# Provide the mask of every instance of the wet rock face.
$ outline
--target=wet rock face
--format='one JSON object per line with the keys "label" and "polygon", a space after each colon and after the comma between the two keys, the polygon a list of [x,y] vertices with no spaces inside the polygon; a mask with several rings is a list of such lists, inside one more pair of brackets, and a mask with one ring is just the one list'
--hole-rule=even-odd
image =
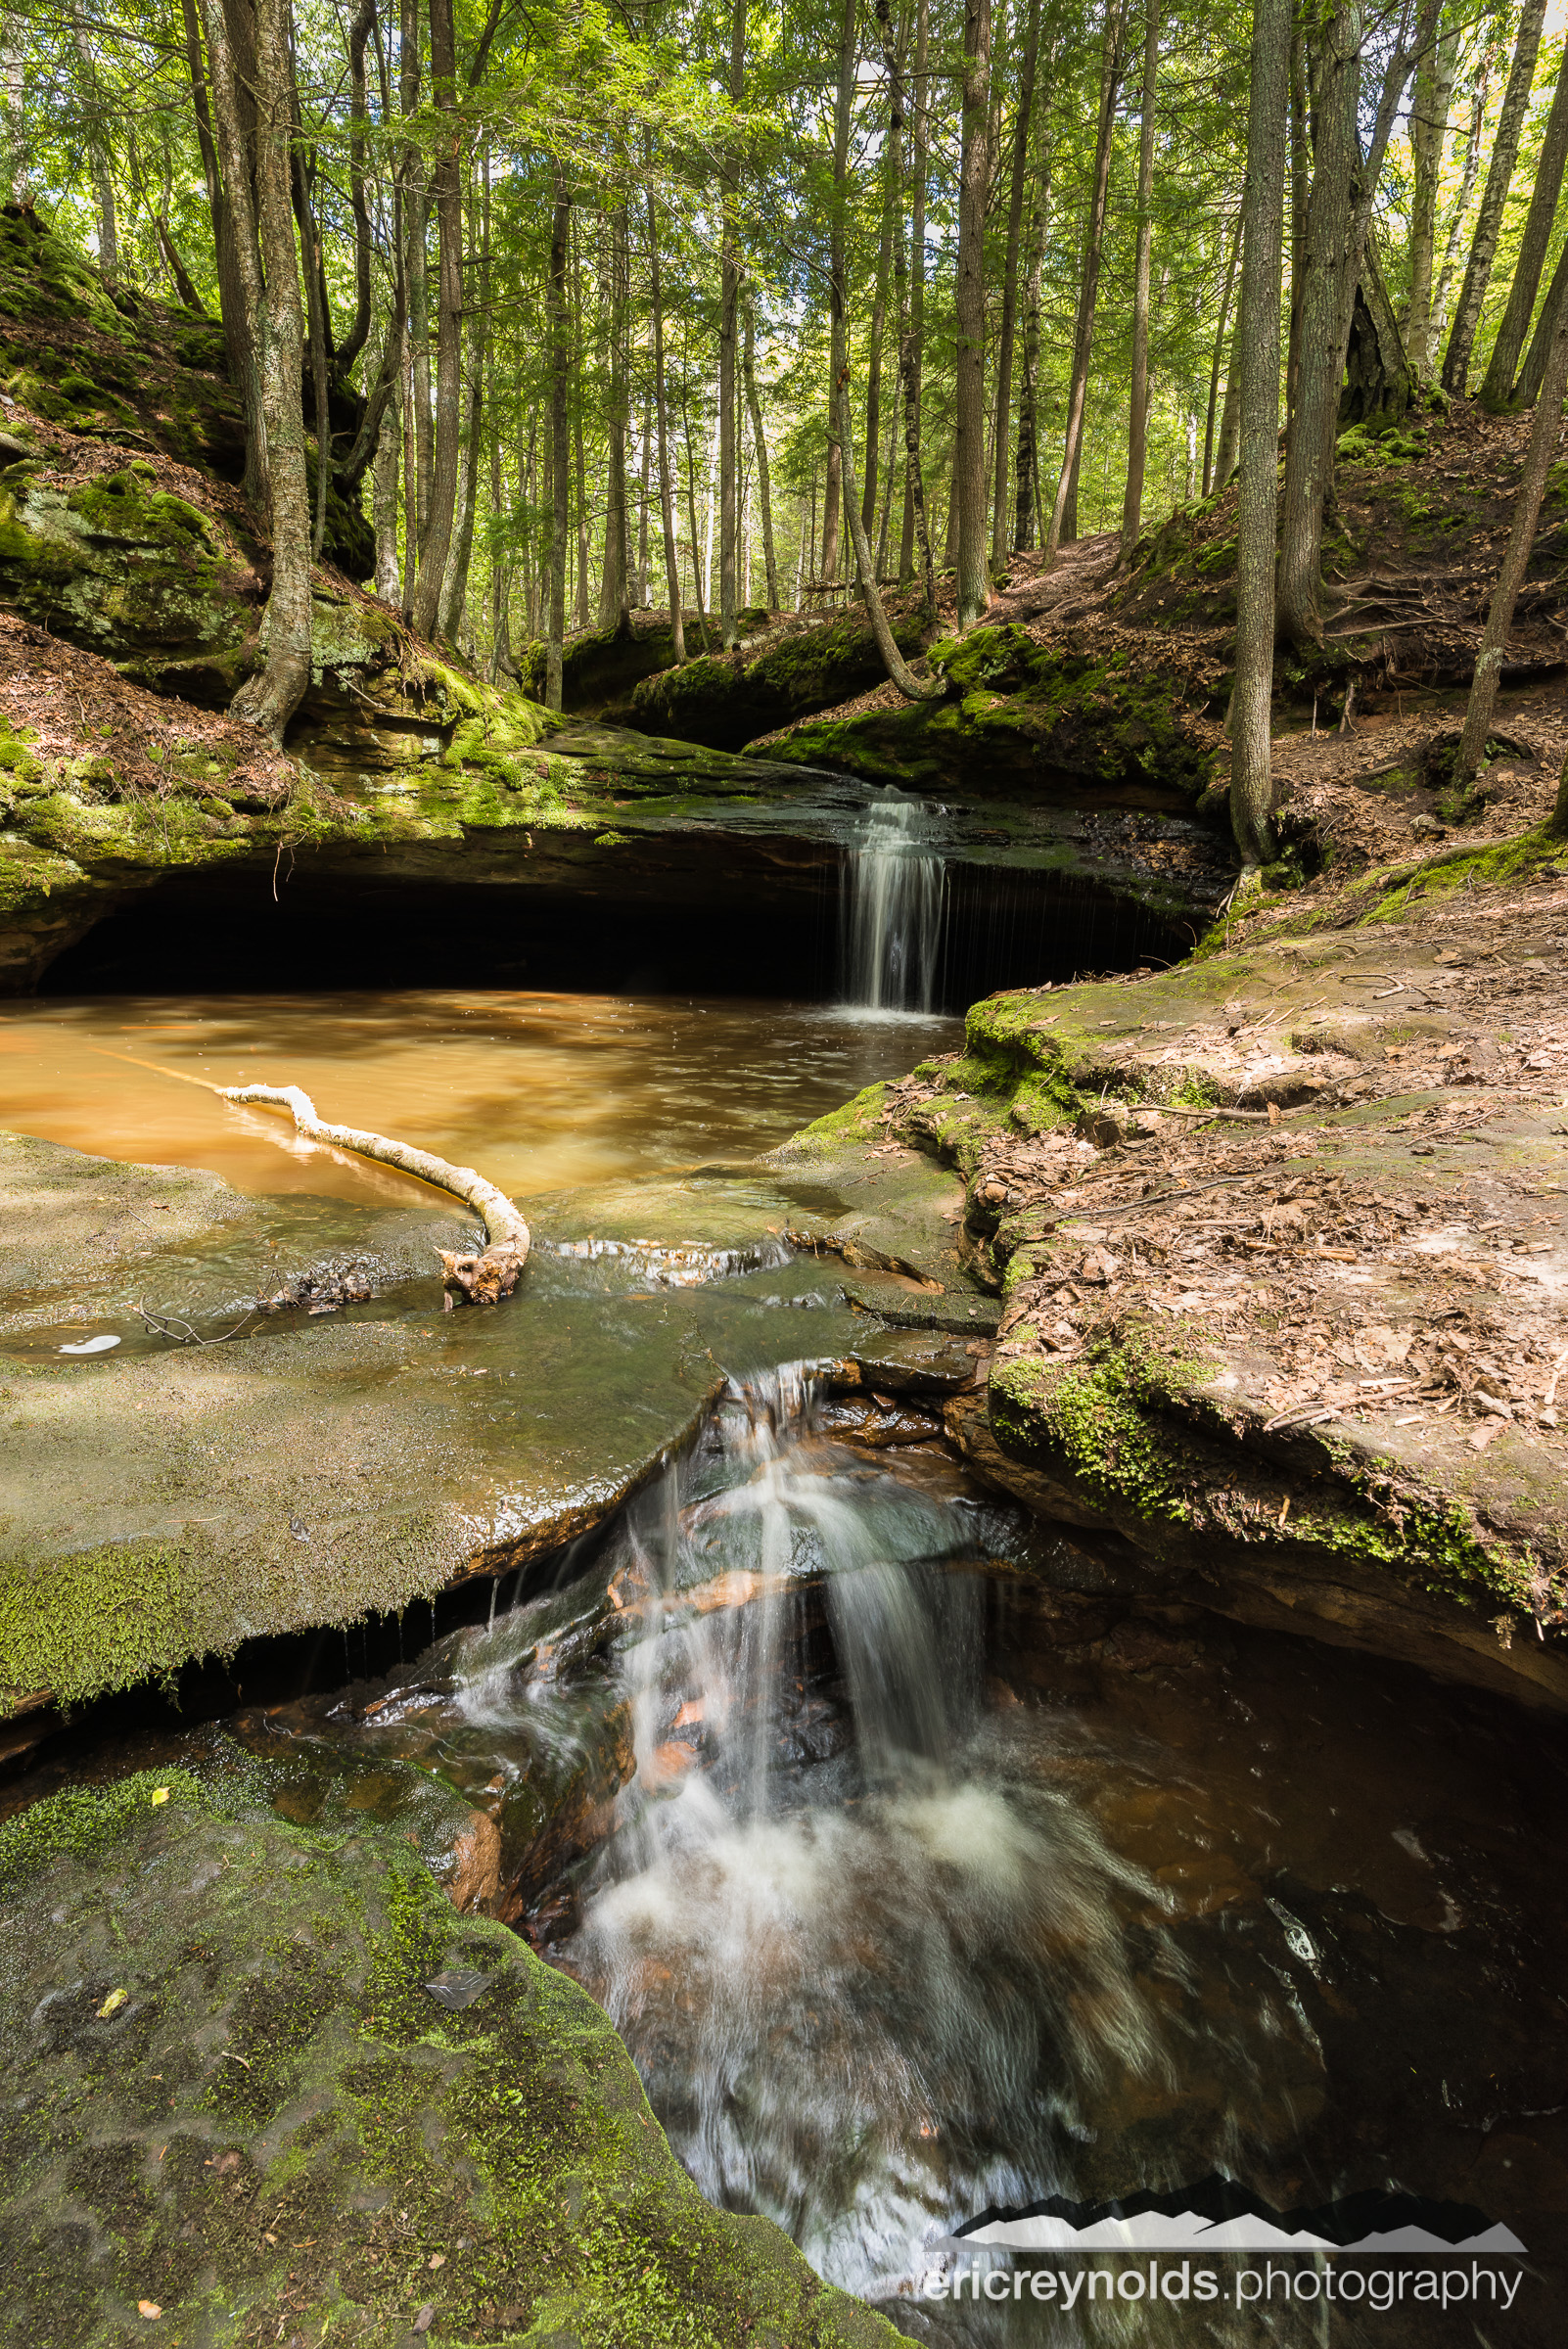
{"label": "wet rock face", "polygon": [[671,2156],[623,2048],[592,2001],[496,1923],[455,1914],[403,1833],[361,1819],[329,1835],[292,1825],[270,1808],[277,1773],[236,1769],[232,1755],[208,1775],[141,1773],[101,1795],[52,1797],[0,1833],[0,1889],[13,1958],[0,1990],[0,2067],[8,2113],[7,2199],[0,2215],[7,2342],[94,2348],[123,2338],[126,2323],[214,2343],[317,2337],[348,2310],[359,2339],[543,2337],[724,2345],[748,2337],[809,2338],[826,2348],[896,2341],[892,2326],[819,2281],[775,2228],[711,2209]]}

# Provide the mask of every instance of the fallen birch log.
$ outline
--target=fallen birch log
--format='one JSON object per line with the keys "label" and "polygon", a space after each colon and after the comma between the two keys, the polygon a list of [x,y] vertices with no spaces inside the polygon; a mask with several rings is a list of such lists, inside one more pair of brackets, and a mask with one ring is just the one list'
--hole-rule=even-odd
{"label": "fallen birch log", "polygon": [[473,1169],[456,1167],[434,1155],[371,1131],[327,1124],[320,1119],[309,1096],[299,1086],[213,1087],[224,1098],[240,1104],[257,1103],[291,1110],[298,1129],[310,1139],[361,1155],[399,1170],[452,1195],[474,1210],[484,1225],[489,1245],[478,1255],[459,1255],[438,1249],[449,1307],[454,1288],[473,1304],[489,1305],[512,1293],[529,1255],[530,1231],[512,1200]]}

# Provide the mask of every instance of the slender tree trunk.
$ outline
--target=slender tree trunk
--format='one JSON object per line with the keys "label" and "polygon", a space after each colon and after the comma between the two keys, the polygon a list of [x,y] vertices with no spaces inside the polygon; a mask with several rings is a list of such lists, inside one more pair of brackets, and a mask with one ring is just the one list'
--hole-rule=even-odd
{"label": "slender tree trunk", "polygon": [[1341,266],[1351,241],[1355,175],[1360,161],[1358,120],[1360,86],[1359,18],[1350,0],[1341,0],[1315,45],[1316,149],[1307,227],[1296,400],[1288,439],[1278,580],[1277,623],[1285,639],[1305,650],[1320,641],[1318,600],[1321,538],[1333,445],[1324,422],[1337,409],[1344,349],[1340,335]]}
{"label": "slender tree trunk", "polygon": [[1568,389],[1568,304],[1558,316],[1546,363],[1521,478],[1514,495],[1513,518],[1489,612],[1454,770],[1455,784],[1468,785],[1480,768],[1496,702],[1517,597],[1531,557],[1546,483],[1561,433],[1564,398]]}
{"label": "slender tree trunk", "polygon": [[1299,381],[1302,299],[1306,263],[1311,192],[1314,121],[1310,98],[1305,11],[1298,10],[1292,29],[1289,74],[1290,108],[1290,299],[1286,387],[1287,420],[1294,417]]}
{"label": "slender tree trunk", "polygon": [[1274,623],[1281,249],[1292,0],[1254,0],[1240,312],[1241,478],[1238,510],[1236,678],[1231,707],[1232,773],[1230,796],[1232,826],[1244,868],[1267,862],[1273,853],[1270,726]]}
{"label": "slender tree trunk", "polygon": [[1124,504],[1120,561],[1129,564],[1139,535],[1145,468],[1149,394],[1148,362],[1154,142],[1154,110],[1160,27],[1160,0],[1147,0],[1147,8],[1140,115],[1138,207],[1134,276],[1128,473]]}
{"label": "slender tree trunk", "polygon": [[1505,406],[1512,395],[1516,371],[1528,336],[1568,159],[1568,42],[1565,38],[1553,99],[1543,137],[1538,171],[1516,263],[1508,302],[1496,339],[1480,395],[1483,404],[1496,409]]}
{"label": "slender tree trunk", "polygon": [[[905,450],[904,499],[899,573],[900,585],[912,578],[917,539],[920,553],[927,613],[935,612],[935,576],[928,531],[920,455],[924,310],[925,226],[928,158],[927,83],[929,37],[929,0],[916,0],[910,223],[906,294],[903,242],[898,238],[895,262],[899,316],[899,366]],[[889,0],[875,0],[890,80],[891,129],[899,139],[911,115],[904,91],[901,45],[894,37]]]}
{"label": "slender tree trunk", "polygon": [[838,437],[839,388],[847,362],[846,326],[847,219],[850,196],[848,167],[853,100],[858,64],[858,0],[844,0],[842,19],[834,132],[832,214],[830,240],[830,383],[828,391],[827,463],[823,514],[820,578],[825,584],[837,578],[839,562],[841,465]]}
{"label": "slender tree trunk", "polygon": [[[1201,489],[1206,498],[1223,484],[1215,479],[1214,464],[1219,384],[1223,363],[1232,294],[1241,242],[1242,221],[1239,209],[1230,241],[1210,372]],[[1228,373],[1233,379],[1235,372],[1233,363]]]}
{"label": "slender tree trunk", "polygon": [[681,381],[681,413],[685,453],[686,485],[692,571],[699,633],[704,654],[711,650],[710,644],[698,517],[695,461],[683,353],[683,367]]}
{"label": "slender tree trunk", "polygon": [[465,334],[467,386],[466,414],[455,519],[438,611],[438,630],[441,637],[454,646],[459,643],[468,591],[478,497],[482,428],[485,330],[487,321],[489,269],[489,212],[488,159],[486,155],[481,227],[479,271],[484,299],[473,302],[468,311]]}
{"label": "slender tree trunk", "polygon": [[429,517],[421,547],[412,615],[413,625],[420,634],[429,634],[437,625],[442,584],[451,544],[458,485],[461,422],[461,367],[464,302],[463,272],[463,201],[456,112],[456,61],[453,0],[430,0],[431,74],[433,97],[438,112],[447,118],[431,179],[438,228],[439,274],[434,463],[431,481]]}
{"label": "slender tree trunk", "polygon": [[1226,486],[1236,471],[1239,448],[1241,417],[1241,379],[1237,336],[1233,333],[1224,403],[1222,415],[1213,481],[1216,493]]}
{"label": "slender tree trunk", "polygon": [[1557,323],[1568,301],[1568,245],[1564,245],[1553,273],[1520,379],[1519,393],[1524,405],[1533,405],[1538,399]]}
{"label": "slender tree trunk", "polygon": [[[737,615],[737,356],[740,275],[738,249],[739,155],[732,141],[723,163],[720,269],[719,368],[719,614],[722,648],[732,650],[739,641]],[[730,102],[738,111],[744,99],[745,71],[746,0],[732,0],[729,85]]]}
{"label": "slender tree trunk", "polygon": [[743,358],[744,381],[756,453],[757,480],[766,579],[767,610],[777,614],[780,604],[772,511],[768,450],[755,371],[755,297],[748,292],[745,306]]}
{"label": "slender tree trunk", "polygon": [[686,658],[683,622],[683,606],[674,522],[671,468],[669,436],[661,275],[659,257],[659,232],[656,202],[650,177],[647,193],[650,259],[650,298],[654,381],[654,393],[661,520],[675,667],[683,666]]}
{"label": "slender tree trunk", "polygon": [[[376,546],[375,592],[385,601],[396,608],[400,599],[397,534],[398,476],[400,453],[400,407],[396,396],[384,408],[372,471],[372,516]],[[395,340],[396,326],[389,326],[389,336]]]}
{"label": "slender tree trunk", "polygon": [[1472,82],[1464,163],[1445,241],[1443,258],[1434,295],[1427,339],[1429,368],[1435,356],[1446,317],[1458,256],[1460,237],[1473,195],[1482,151],[1486,109],[1490,83],[1490,50],[1483,40],[1480,46]]}
{"label": "slender tree trunk", "polygon": [[982,617],[990,602],[985,431],[985,274],[984,234],[991,174],[990,137],[992,0],[964,0],[963,73],[957,252],[954,498],[957,515],[957,625],[961,632]]}
{"label": "slender tree trunk", "polygon": [[923,681],[915,677],[899,651],[880,597],[869,543],[854,489],[851,407],[848,385],[840,386],[839,402],[845,507],[853,541],[861,590],[874,636],[891,681],[907,700],[918,702],[941,699],[946,691],[945,680],[939,674]]}
{"label": "slender tree trunk", "polygon": [[569,399],[571,369],[570,324],[567,286],[572,202],[563,166],[555,164],[555,194],[548,276],[548,315],[550,339],[550,419],[551,525],[548,564],[548,601],[545,706],[556,713],[562,709],[564,641],[566,630],[568,535],[570,525],[570,479],[571,451]]}
{"label": "slender tree trunk", "polygon": [[368,113],[365,50],[375,23],[377,0],[360,0],[349,28],[350,108],[349,175],[350,207],[354,224],[355,309],[350,329],[338,353],[339,371],[346,379],[369,335],[372,311],[371,269],[372,234],[365,190],[365,128]]}
{"label": "slender tree trunk", "polygon": [[1021,551],[1034,549],[1043,535],[1039,459],[1038,403],[1042,267],[1049,214],[1050,158],[1048,150],[1037,162],[1031,220],[1022,345],[1022,370],[1015,462],[1014,546]]}
{"label": "slender tree trunk", "polygon": [[25,108],[25,51],[20,23],[9,8],[0,17],[0,172],[6,199],[23,206],[29,201],[28,158],[29,145]]}
{"label": "slender tree trunk", "polygon": [[224,325],[231,365],[242,397],[246,427],[246,454],[242,492],[257,514],[266,515],[270,494],[267,414],[263,395],[261,331],[265,300],[250,162],[242,116],[238,61],[232,48],[222,0],[204,0],[204,14],[216,131],[216,151],[221,166],[222,220],[228,233],[218,241],[221,263],[225,246],[234,280],[232,317],[228,275],[219,274],[224,300]]}
{"label": "slender tree trunk", "polygon": [[992,562],[1000,567],[1009,551],[1008,481],[1017,286],[1033,127],[1034,94],[1038,53],[1040,0],[1030,0],[1020,66],[1018,108],[1012,146],[1010,194],[997,353],[992,442],[993,470],[992,539]]}
{"label": "slender tree trunk", "polygon": [[[410,552],[404,563],[411,583],[405,587],[405,607],[411,612],[417,588],[418,567],[428,530],[435,457],[435,437],[430,369],[429,280],[427,246],[429,206],[424,162],[418,148],[411,143],[403,151],[403,207],[406,248],[404,271],[407,290],[410,373],[408,404],[415,474],[415,495],[405,519],[405,538]],[[400,0],[400,107],[405,119],[419,113],[421,94],[421,32],[418,0]]]}
{"label": "slender tree trunk", "polygon": [[1528,106],[1544,21],[1545,0],[1523,0],[1515,50],[1491,155],[1478,219],[1442,371],[1442,385],[1453,396],[1464,395],[1471,353],[1480,322]]}
{"label": "slender tree trunk", "polygon": [[880,448],[880,416],[884,349],[893,248],[901,241],[896,216],[900,173],[899,137],[891,125],[884,156],[882,219],[876,267],[868,354],[864,437],[865,462],[861,497],[861,525],[869,534],[875,517]]}
{"label": "slender tree trunk", "polygon": [[611,213],[608,292],[610,367],[608,391],[605,532],[598,618],[600,626],[613,626],[622,634],[630,630],[630,583],[627,556],[629,533],[626,453],[630,402],[627,341],[629,294],[629,260],[625,206],[618,205]]}
{"label": "slender tree trunk", "polygon": [[256,10],[257,110],[256,174],[260,239],[267,286],[263,318],[263,396],[270,459],[272,581],[261,626],[262,668],[243,683],[231,706],[234,714],[248,720],[279,742],[309,682],[311,642],[310,546],[311,527],[306,479],[302,403],[303,323],[290,184],[290,148],[293,123],[288,0],[259,0]]}
{"label": "slender tree trunk", "polygon": [[1102,52],[1099,104],[1090,207],[1086,223],[1062,464],[1046,544],[1052,556],[1064,540],[1076,537],[1076,491],[1103,247],[1116,103],[1122,77],[1127,0],[1107,0]]}
{"label": "slender tree trunk", "polygon": [[316,483],[312,555],[319,561],[324,544],[332,468],[327,336],[319,249],[314,217],[306,190],[297,90],[292,97],[295,144],[292,157],[294,202],[304,267],[309,362],[315,420]]}
{"label": "slender tree trunk", "polygon": [[1408,132],[1412,159],[1412,187],[1410,243],[1410,298],[1405,336],[1411,368],[1424,380],[1430,375],[1433,352],[1433,291],[1436,260],[1436,227],[1442,170],[1458,51],[1458,24],[1453,23],[1439,27],[1437,38],[1417,60]]}
{"label": "slender tree trunk", "polygon": [[117,222],[112,158],[105,130],[103,110],[91,47],[84,23],[77,17],[72,27],[78,63],[85,137],[99,213],[98,266],[102,275],[111,284],[117,282],[119,271]]}
{"label": "slender tree trunk", "polygon": [[650,600],[649,574],[649,494],[651,470],[652,417],[651,393],[645,388],[640,426],[639,450],[639,516],[634,595],[637,609],[645,608]]}

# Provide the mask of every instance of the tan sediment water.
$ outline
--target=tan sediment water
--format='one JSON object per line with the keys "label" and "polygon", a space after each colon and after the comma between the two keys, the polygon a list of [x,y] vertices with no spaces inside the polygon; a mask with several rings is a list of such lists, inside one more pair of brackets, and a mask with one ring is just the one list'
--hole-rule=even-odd
{"label": "tan sediment water", "polygon": [[764,1149],[861,1087],[959,1040],[956,1019],[883,1016],[774,1002],[464,990],[401,990],[314,996],[123,998],[20,1002],[0,1007],[0,1126],[132,1162],[202,1166],[251,1194],[302,1190],[363,1200],[408,1188],[396,1175],[302,1141],[281,1114],[224,1104],[203,1086],[254,1082],[302,1084],[326,1120],[374,1128],[481,1170],[517,1197]]}

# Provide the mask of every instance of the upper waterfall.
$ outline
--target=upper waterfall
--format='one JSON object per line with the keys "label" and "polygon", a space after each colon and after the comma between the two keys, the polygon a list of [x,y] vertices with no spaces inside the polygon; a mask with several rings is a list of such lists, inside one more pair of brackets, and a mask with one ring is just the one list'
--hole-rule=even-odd
{"label": "upper waterfall", "polygon": [[868,1010],[929,1012],[934,1006],[943,931],[945,871],[942,853],[928,844],[928,821],[921,802],[889,787],[869,803],[859,842],[850,852],[841,919],[841,965],[846,1002]]}

